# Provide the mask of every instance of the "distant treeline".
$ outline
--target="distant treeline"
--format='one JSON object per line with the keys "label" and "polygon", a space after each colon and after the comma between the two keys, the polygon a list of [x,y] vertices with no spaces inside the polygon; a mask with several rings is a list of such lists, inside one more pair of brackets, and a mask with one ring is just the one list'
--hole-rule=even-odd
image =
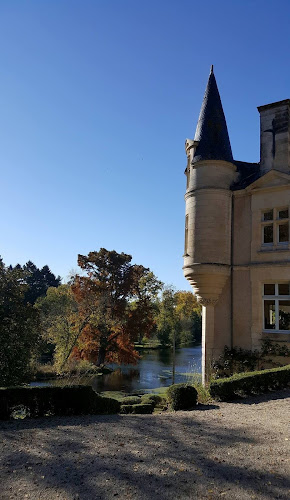
{"label": "distant treeline", "polygon": [[47,265],[40,269],[30,261],[24,265],[6,266],[0,258],[0,386],[15,385],[29,379],[33,365],[46,353],[50,357],[56,371],[60,373],[69,369],[69,364],[84,360],[101,367],[107,362],[124,363],[134,363],[140,358],[134,344],[154,340],[162,346],[181,345],[199,343],[201,339],[201,309],[192,292],[176,291],[173,287],[164,285],[149,268],[131,263],[132,257],[124,253],[119,253],[102,248],[98,251],[91,252],[86,256],[78,255],[78,263],[82,273],[73,275],[67,284],[61,284],[61,278],[54,275]]}

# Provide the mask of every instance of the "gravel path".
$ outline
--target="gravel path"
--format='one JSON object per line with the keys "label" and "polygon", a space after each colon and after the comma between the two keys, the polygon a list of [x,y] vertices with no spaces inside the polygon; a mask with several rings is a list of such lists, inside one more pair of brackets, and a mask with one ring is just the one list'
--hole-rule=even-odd
{"label": "gravel path", "polygon": [[174,499],[286,499],[290,498],[290,470],[289,445],[290,389],[264,396],[249,398],[242,402],[200,406],[196,411],[134,416],[129,415],[46,418],[0,423],[0,499],[63,500],[104,500],[116,498],[153,500]]}

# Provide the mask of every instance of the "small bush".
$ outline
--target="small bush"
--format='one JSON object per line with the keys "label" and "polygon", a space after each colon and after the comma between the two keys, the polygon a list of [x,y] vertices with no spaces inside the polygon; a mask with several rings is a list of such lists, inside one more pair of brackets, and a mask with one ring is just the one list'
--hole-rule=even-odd
{"label": "small bush", "polygon": [[196,388],[198,395],[198,403],[205,404],[207,404],[212,400],[208,387],[205,386],[200,383],[196,383],[192,385]]}
{"label": "small bush", "polygon": [[225,346],[223,354],[214,363],[212,368],[214,377],[219,378],[229,377],[236,373],[247,372],[253,371],[258,368],[258,364],[260,359],[260,354],[257,350],[253,351],[240,348],[236,347],[230,348],[227,346]]}
{"label": "small bush", "polygon": [[228,378],[216,380],[210,383],[210,393],[213,398],[223,401],[228,401],[241,396],[267,392],[271,390],[275,390],[287,387],[290,383],[290,365],[288,365],[283,367],[260,371],[237,374]]}
{"label": "small bush", "polygon": [[151,404],[155,407],[154,408],[164,402],[164,398],[156,394],[146,394],[142,396],[141,400],[143,404]]}
{"label": "small bush", "polygon": [[121,414],[131,414],[133,410],[132,409],[132,405],[126,404],[125,405],[121,404],[120,411]]}
{"label": "small bush", "polygon": [[154,408],[154,404],[152,403],[137,403],[139,404],[128,405],[130,404],[121,405],[120,413],[123,414],[150,414],[153,412]]}
{"label": "small bush", "polygon": [[138,404],[132,405],[132,413],[137,414],[150,414],[153,412],[154,406],[151,404],[146,404],[140,403],[142,404]]}
{"label": "small bush", "polygon": [[197,400],[197,390],[193,386],[185,384],[176,384],[169,387],[167,391],[167,395],[171,408],[176,411],[181,410],[189,410],[196,406]]}
{"label": "small bush", "polygon": [[15,407],[24,407],[27,414],[32,417],[39,417],[49,415],[70,415],[93,414],[111,414],[118,413],[120,409],[120,402],[111,398],[102,397],[96,394],[90,386],[71,386],[67,387],[22,387],[0,388],[0,419],[9,419]]}
{"label": "small bush", "polygon": [[130,396],[126,397],[121,400],[121,404],[124,405],[130,405],[137,404],[141,403],[141,398],[137,396]]}

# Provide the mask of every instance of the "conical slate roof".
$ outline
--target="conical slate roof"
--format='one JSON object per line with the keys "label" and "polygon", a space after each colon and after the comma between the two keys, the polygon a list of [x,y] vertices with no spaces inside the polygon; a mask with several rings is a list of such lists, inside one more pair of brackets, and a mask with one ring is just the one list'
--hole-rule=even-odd
{"label": "conical slate roof", "polygon": [[233,160],[232,152],[225,118],[218,89],[212,66],[203,101],[199,117],[194,140],[199,142],[193,160],[194,163],[202,160],[214,159],[212,160],[222,160],[232,162]]}

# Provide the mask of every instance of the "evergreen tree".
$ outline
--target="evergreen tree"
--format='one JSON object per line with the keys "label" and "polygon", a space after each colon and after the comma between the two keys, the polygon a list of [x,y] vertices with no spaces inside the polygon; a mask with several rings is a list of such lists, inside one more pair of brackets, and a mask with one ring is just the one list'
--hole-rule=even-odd
{"label": "evergreen tree", "polygon": [[25,282],[25,274],[19,265],[14,268],[5,266],[1,258],[0,260],[0,343],[1,347],[0,352],[0,386],[4,386],[16,384],[23,382],[29,374],[29,366],[32,355],[38,343],[38,314],[31,304],[27,303],[25,297],[27,286]]}
{"label": "evergreen tree", "polygon": [[[25,300],[29,303],[33,305],[39,297],[45,296],[48,288],[53,287],[59,287],[61,280],[60,276],[56,277],[51,271],[49,267],[46,265],[40,270],[33,262],[29,261],[23,266],[23,270],[25,274],[25,281],[28,286],[25,295]],[[17,268],[21,267],[18,265]]]}

